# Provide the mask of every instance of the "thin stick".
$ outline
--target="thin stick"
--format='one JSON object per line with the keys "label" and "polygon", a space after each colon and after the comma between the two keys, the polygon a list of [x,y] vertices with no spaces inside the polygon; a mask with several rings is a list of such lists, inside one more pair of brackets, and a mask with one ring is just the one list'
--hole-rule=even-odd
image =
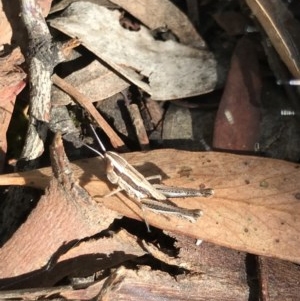
{"label": "thin stick", "polygon": [[78,103],[89,112],[96,121],[101,128],[102,128],[109,138],[111,143],[114,148],[120,148],[126,146],[122,140],[112,128],[105,120],[97,110],[94,106],[91,100],[80,92],[79,92],[77,88],[67,82],[63,79],[58,76],[55,73],[52,77],[52,82],[62,90],[67,93]]}
{"label": "thin stick", "polygon": [[147,134],[142,117],[141,116],[138,106],[135,104],[130,104],[130,102],[126,93],[121,91],[121,95],[122,94],[124,98],[125,104],[130,114],[130,117],[136,132],[137,137],[141,148],[143,150],[148,150],[149,148],[149,140]]}

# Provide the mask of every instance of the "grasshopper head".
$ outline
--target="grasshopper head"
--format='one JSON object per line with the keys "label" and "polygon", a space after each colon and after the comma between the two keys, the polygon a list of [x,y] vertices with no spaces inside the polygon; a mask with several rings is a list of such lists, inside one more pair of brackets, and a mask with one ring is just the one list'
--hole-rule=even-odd
{"label": "grasshopper head", "polygon": [[106,170],[107,177],[109,181],[113,184],[118,184],[118,183],[120,176],[124,171],[124,167],[126,166],[127,162],[120,156],[114,152],[106,152],[105,155],[104,155],[107,161]]}

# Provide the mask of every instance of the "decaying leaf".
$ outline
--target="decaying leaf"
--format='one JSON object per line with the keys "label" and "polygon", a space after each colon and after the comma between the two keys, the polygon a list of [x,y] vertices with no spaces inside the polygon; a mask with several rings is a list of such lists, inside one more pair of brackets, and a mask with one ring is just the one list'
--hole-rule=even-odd
{"label": "decaying leaf", "polygon": [[142,26],[139,31],[129,31],[123,28],[119,23],[120,11],[111,11],[103,7],[90,3],[84,3],[78,2],[70,5],[64,12],[62,17],[51,20],[50,25],[71,36],[75,36],[79,38],[84,46],[93,52],[100,58],[125,77],[151,95],[153,99],[163,100],[174,99],[206,93],[212,91],[215,87],[217,78],[216,69],[216,63],[210,52],[205,50],[201,51],[180,44],[171,40],[165,42],[156,40],[152,36],[149,30]]}
{"label": "decaying leaf", "polygon": [[151,29],[154,30],[158,28],[165,28],[172,31],[183,44],[197,48],[202,49],[206,48],[206,43],[197,32],[186,15],[178,8],[171,2],[167,0],[151,0],[153,1],[141,0],[137,1],[133,0],[112,0],[113,3],[117,4],[124,9],[141,21],[144,24]]}
{"label": "decaying leaf", "polygon": [[260,101],[262,84],[261,79],[258,60],[255,49],[255,44],[247,38],[242,38],[238,43],[236,47],[232,58],[231,65],[223,95],[218,110],[215,121],[213,146],[218,149],[245,151],[254,151],[255,145],[259,141],[260,119]]}

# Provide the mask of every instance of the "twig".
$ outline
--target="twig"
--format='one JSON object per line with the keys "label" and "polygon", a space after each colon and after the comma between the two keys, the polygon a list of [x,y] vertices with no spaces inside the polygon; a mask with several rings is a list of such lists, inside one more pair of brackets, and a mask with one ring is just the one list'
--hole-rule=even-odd
{"label": "twig", "polygon": [[108,136],[113,147],[118,149],[119,148],[124,147],[125,144],[113,129],[106,121],[97,110],[94,106],[91,100],[80,92],[79,92],[77,88],[67,82],[63,79],[58,76],[55,73],[52,77],[52,82],[58,87],[62,90],[70,95],[78,103],[89,112],[103,130]]}
{"label": "twig", "polygon": [[130,101],[127,94],[127,89],[125,92],[121,91],[122,96],[123,94],[125,104],[130,115],[131,120],[135,129],[136,133],[140,146],[142,150],[148,150],[149,148],[149,140],[147,134],[141,114],[138,106]]}

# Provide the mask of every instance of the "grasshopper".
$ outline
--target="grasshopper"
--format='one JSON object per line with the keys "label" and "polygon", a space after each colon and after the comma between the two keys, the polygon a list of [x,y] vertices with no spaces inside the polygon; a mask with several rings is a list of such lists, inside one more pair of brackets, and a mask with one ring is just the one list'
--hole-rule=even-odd
{"label": "grasshopper", "polygon": [[[184,218],[186,218],[193,222],[202,215],[202,211],[199,209],[187,209],[178,206],[169,200],[169,198],[176,197],[194,197],[198,196],[203,197],[207,197],[213,195],[213,189],[210,188],[196,189],[181,188],[169,186],[151,184],[148,180],[161,179],[161,176],[154,176],[146,178],[131,165],[122,157],[114,151],[107,151],[96,133],[96,132],[92,125],[91,128],[104,154],[104,155],[92,147],[84,143],[85,146],[107,161],[106,172],[108,180],[113,184],[118,186],[117,188],[107,195],[105,197],[111,196],[119,192],[124,191],[142,210],[147,209],[166,214],[174,214]],[[144,215],[143,216],[147,229],[150,233],[149,225]]]}

